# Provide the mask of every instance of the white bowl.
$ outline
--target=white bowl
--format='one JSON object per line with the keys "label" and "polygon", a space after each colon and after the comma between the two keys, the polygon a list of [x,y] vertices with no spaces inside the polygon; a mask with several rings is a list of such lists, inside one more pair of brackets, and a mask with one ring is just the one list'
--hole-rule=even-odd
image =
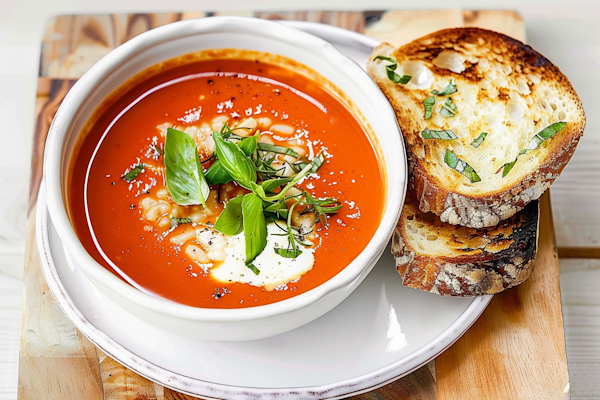
{"label": "white bowl", "polygon": [[[393,110],[380,90],[360,67],[338,51],[330,44],[314,36],[278,23],[257,19],[234,17],[212,17],[203,19],[178,22],[152,30],[140,35],[112,51],[97,63],[75,84],[61,105],[50,128],[44,156],[44,174],[50,215],[73,266],[81,269],[97,287],[121,306],[133,312],[151,324],[176,331],[184,329],[196,333],[199,339],[236,341],[265,338],[295,329],[325,314],[345,299],[363,281],[383,252],[392,234],[404,200],[407,172],[403,144]],[[160,62],[186,54],[212,48],[238,48],[278,54],[300,62],[318,72],[343,92],[351,101],[363,119],[387,180],[385,188],[384,211],[380,224],[371,240],[359,256],[329,281],[305,293],[273,304],[243,309],[205,309],[183,305],[146,294],[127,284],[100,265],[88,254],[75,233],[65,209],[65,182],[73,149],[82,128],[99,104],[125,81],[140,72]]]}

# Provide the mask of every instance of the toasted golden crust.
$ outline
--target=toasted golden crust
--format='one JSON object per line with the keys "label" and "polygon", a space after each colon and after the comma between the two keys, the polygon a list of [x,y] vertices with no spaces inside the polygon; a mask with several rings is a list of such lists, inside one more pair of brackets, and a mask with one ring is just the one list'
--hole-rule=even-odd
{"label": "toasted golden crust", "polygon": [[[585,115],[580,101],[568,79],[550,61],[527,45],[501,34],[476,28],[458,28],[436,32],[396,49],[385,43],[376,48],[368,64],[368,72],[377,83],[393,106],[406,143],[410,173],[410,186],[415,189],[421,211],[438,214],[442,221],[477,228],[493,226],[515,214],[531,201],[539,198],[558,176],[572,155],[584,129]],[[528,148],[533,137],[545,128],[559,121],[566,122],[566,127],[534,150],[518,156],[520,150]],[[481,180],[474,182],[447,165],[444,158],[447,150],[452,151],[476,171]],[[393,83],[388,79],[385,66],[390,62],[374,59],[379,55],[396,59],[398,64],[397,73],[414,76],[407,85]],[[452,130],[458,138],[452,140],[424,139],[421,133],[426,128],[432,130]],[[441,107],[447,97],[457,106],[456,115],[449,117],[442,116]],[[423,100],[433,96],[436,102],[430,119],[425,119]],[[432,90],[441,90],[451,81],[457,86],[457,92],[444,96],[433,95]],[[470,144],[483,132],[487,133],[486,139],[478,148]],[[503,178],[502,167],[518,158],[514,166]]]}
{"label": "toasted golden crust", "polygon": [[521,211],[494,227],[477,229],[453,225],[443,222],[434,214],[421,212],[418,208],[414,192],[409,191],[402,213],[392,240],[392,252],[396,259],[396,266],[405,286],[423,290],[445,296],[457,296],[464,297],[497,293],[521,283],[529,277],[535,264],[539,210],[537,201],[533,201]]}

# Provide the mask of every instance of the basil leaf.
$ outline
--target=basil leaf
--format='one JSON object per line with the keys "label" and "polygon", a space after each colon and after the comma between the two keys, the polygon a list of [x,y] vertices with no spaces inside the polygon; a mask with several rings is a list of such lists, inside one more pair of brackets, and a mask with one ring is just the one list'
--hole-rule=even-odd
{"label": "basil leaf", "polygon": [[293,179],[293,175],[292,177],[283,178],[277,179],[278,178],[272,179],[271,179],[261,182],[261,185],[265,192],[272,192],[276,189],[285,184],[289,182]]}
{"label": "basil leaf", "polygon": [[454,117],[456,113],[457,108],[456,104],[453,103],[450,97],[447,97],[445,102],[440,110],[440,114],[445,117]]}
{"label": "basil leaf", "polygon": [[412,76],[405,75],[401,76],[395,72],[397,65],[397,60],[393,58],[379,55],[374,57],[374,61],[379,59],[385,61],[390,62],[390,64],[386,65],[386,69],[387,75],[389,80],[395,83],[406,84],[411,80]]}
{"label": "basil leaf", "polygon": [[257,139],[258,139],[256,135],[248,137],[247,137],[238,142],[238,145],[243,152],[248,156],[250,156],[256,151],[257,147]]}
{"label": "basil leaf", "polygon": [[276,219],[281,218],[287,219],[288,215],[288,211],[287,206],[285,199],[280,199],[280,200],[276,202],[271,204],[266,208],[265,209],[265,213],[271,213],[275,215]]}
{"label": "basil leaf", "polygon": [[136,178],[142,171],[145,167],[145,164],[141,163],[139,163],[132,169],[128,172],[126,174],[122,175],[122,178],[128,182],[130,182]]}
{"label": "basil leaf", "polygon": [[207,171],[205,177],[209,186],[220,184],[224,184],[233,181],[233,179],[225,169],[219,160],[215,160],[211,165]]}
{"label": "basil leaf", "polygon": [[274,248],[275,253],[276,253],[282,257],[287,258],[293,258],[291,259],[298,257],[302,252],[298,247],[294,246],[292,249],[286,248],[288,249],[280,248]]}
{"label": "basil leaf", "polygon": [[514,166],[518,159],[518,158],[513,161],[505,164],[501,167],[502,171],[502,177],[504,178],[510,171]]}
{"label": "basil leaf", "polygon": [[192,222],[191,218],[181,218],[171,217],[170,229],[173,229],[182,224],[187,224]]}
{"label": "basil leaf", "polygon": [[215,230],[228,235],[234,236],[242,232],[244,227],[243,223],[242,208],[243,197],[241,194],[236,197],[228,201],[226,206],[218,218],[214,226]]}
{"label": "basil leaf", "polygon": [[422,138],[427,139],[437,139],[448,140],[457,139],[458,137],[450,130],[430,130],[426,127],[421,133]]}
{"label": "basil leaf", "polygon": [[[565,122],[558,122],[550,125],[535,135],[534,137],[538,137],[542,139],[538,144],[538,148],[540,143],[551,138],[557,133],[566,127],[567,123]],[[528,148],[529,150],[533,150],[534,149]]]}
{"label": "basil leaf", "polygon": [[259,275],[260,274],[260,270],[259,270],[252,264],[247,264],[247,267],[252,270],[252,271],[255,275]]}
{"label": "basil leaf", "polygon": [[205,202],[210,192],[210,188],[205,179],[195,142],[188,134],[168,127],[166,136],[164,154],[165,173],[166,185],[173,200],[180,205],[194,205],[201,204],[205,207]]}
{"label": "basil leaf", "polygon": [[264,143],[259,142],[257,145],[258,149],[264,151],[282,154],[289,155],[295,158],[300,159],[301,157],[300,155],[291,149],[286,147]]}
{"label": "basil leaf", "polygon": [[257,196],[263,200],[265,200],[266,196],[266,193],[263,187],[253,182],[251,182],[250,185],[250,190]]}
{"label": "basil leaf", "polygon": [[[316,173],[321,166],[325,163],[325,158],[323,153],[319,153],[311,162],[312,166],[310,173]],[[295,172],[297,173],[304,169],[310,163],[303,162],[299,162],[290,165]]]}
{"label": "basil leaf", "polygon": [[432,110],[435,103],[435,96],[431,96],[426,99],[423,102],[425,110],[424,119],[426,120],[432,117]]}
{"label": "basil leaf", "polygon": [[445,154],[444,161],[448,166],[469,179],[473,183],[481,181],[481,179],[473,168],[463,160],[457,157],[455,153],[448,149],[447,149]]}
{"label": "basil leaf", "polygon": [[482,132],[478,137],[471,142],[471,146],[475,147],[473,148],[478,148],[483,142],[487,136],[488,133],[486,132]]}
{"label": "basil leaf", "polygon": [[514,161],[505,164],[495,173],[497,173],[501,170],[503,171],[502,178],[506,176],[514,166],[520,156],[532,150],[536,150],[544,141],[550,139],[557,133],[566,127],[567,123],[565,122],[558,122],[552,124],[545,128],[534,136],[528,145],[528,147],[520,150],[517,156]]}
{"label": "basil leaf", "polygon": [[450,80],[449,84],[443,89],[440,91],[434,90],[430,93],[432,93],[439,96],[446,96],[451,94],[457,92],[457,88],[455,84],[454,84],[452,80]]}
{"label": "basil leaf", "polygon": [[323,153],[319,153],[311,162],[311,163],[313,166],[311,170],[311,173],[313,173],[317,172],[320,167],[325,163],[325,158]]}
{"label": "basil leaf", "polygon": [[257,178],[257,173],[254,164],[251,159],[247,157],[237,144],[229,141],[225,141],[219,133],[215,131],[213,134],[218,159],[227,172],[238,184],[247,189],[251,189],[250,182],[256,182]]}
{"label": "basil leaf", "polygon": [[246,250],[246,265],[249,266],[254,260],[265,248],[267,241],[267,233],[266,222],[263,210],[263,202],[259,197],[251,193],[247,193],[243,198],[242,205],[243,224]]}

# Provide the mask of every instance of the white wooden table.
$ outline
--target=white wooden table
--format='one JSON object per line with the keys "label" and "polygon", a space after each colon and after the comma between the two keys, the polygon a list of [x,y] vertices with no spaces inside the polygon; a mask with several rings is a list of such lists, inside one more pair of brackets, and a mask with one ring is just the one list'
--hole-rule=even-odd
{"label": "white wooden table", "polygon": [[[562,298],[571,384],[571,399],[600,398],[600,264],[600,216],[596,206],[600,201],[600,117],[597,111],[600,107],[600,1],[495,0],[487,2],[463,0],[451,3],[440,0],[402,3],[394,0],[304,0],[301,5],[306,9],[352,9],[447,8],[451,5],[464,9],[484,8],[517,10],[525,21],[528,43],[557,64],[570,79],[582,99],[587,115],[587,126],[584,136],[571,162],[552,189],[552,200],[557,241],[562,256],[585,255],[584,259],[564,258],[560,260]],[[31,143],[40,41],[45,20],[52,15],[70,13],[145,11],[165,11],[215,8],[214,3],[190,0],[133,0],[125,3],[121,0],[85,3],[69,0],[0,0],[0,119],[4,128],[0,133],[3,145],[0,160],[0,277],[0,399],[16,399],[17,389],[18,346],[20,333],[22,274]],[[256,0],[252,3],[240,0],[221,0],[218,9],[298,9],[298,3],[272,0]]]}

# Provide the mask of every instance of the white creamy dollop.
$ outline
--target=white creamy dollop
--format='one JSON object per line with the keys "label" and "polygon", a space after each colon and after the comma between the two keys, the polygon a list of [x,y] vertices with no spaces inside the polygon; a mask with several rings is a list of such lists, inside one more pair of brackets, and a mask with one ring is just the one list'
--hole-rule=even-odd
{"label": "white creamy dollop", "polygon": [[283,231],[276,224],[272,223],[267,225],[268,234],[266,247],[260,255],[251,263],[261,272],[257,275],[245,265],[245,241],[243,232],[235,236],[229,238],[225,251],[227,255],[224,261],[210,270],[211,276],[215,279],[225,283],[235,282],[248,284],[259,287],[264,287],[268,292],[278,287],[298,279],[304,274],[312,269],[314,262],[314,247],[299,247],[302,252],[297,258],[285,258],[279,255],[274,251],[275,247],[288,248],[288,236],[279,236]]}

